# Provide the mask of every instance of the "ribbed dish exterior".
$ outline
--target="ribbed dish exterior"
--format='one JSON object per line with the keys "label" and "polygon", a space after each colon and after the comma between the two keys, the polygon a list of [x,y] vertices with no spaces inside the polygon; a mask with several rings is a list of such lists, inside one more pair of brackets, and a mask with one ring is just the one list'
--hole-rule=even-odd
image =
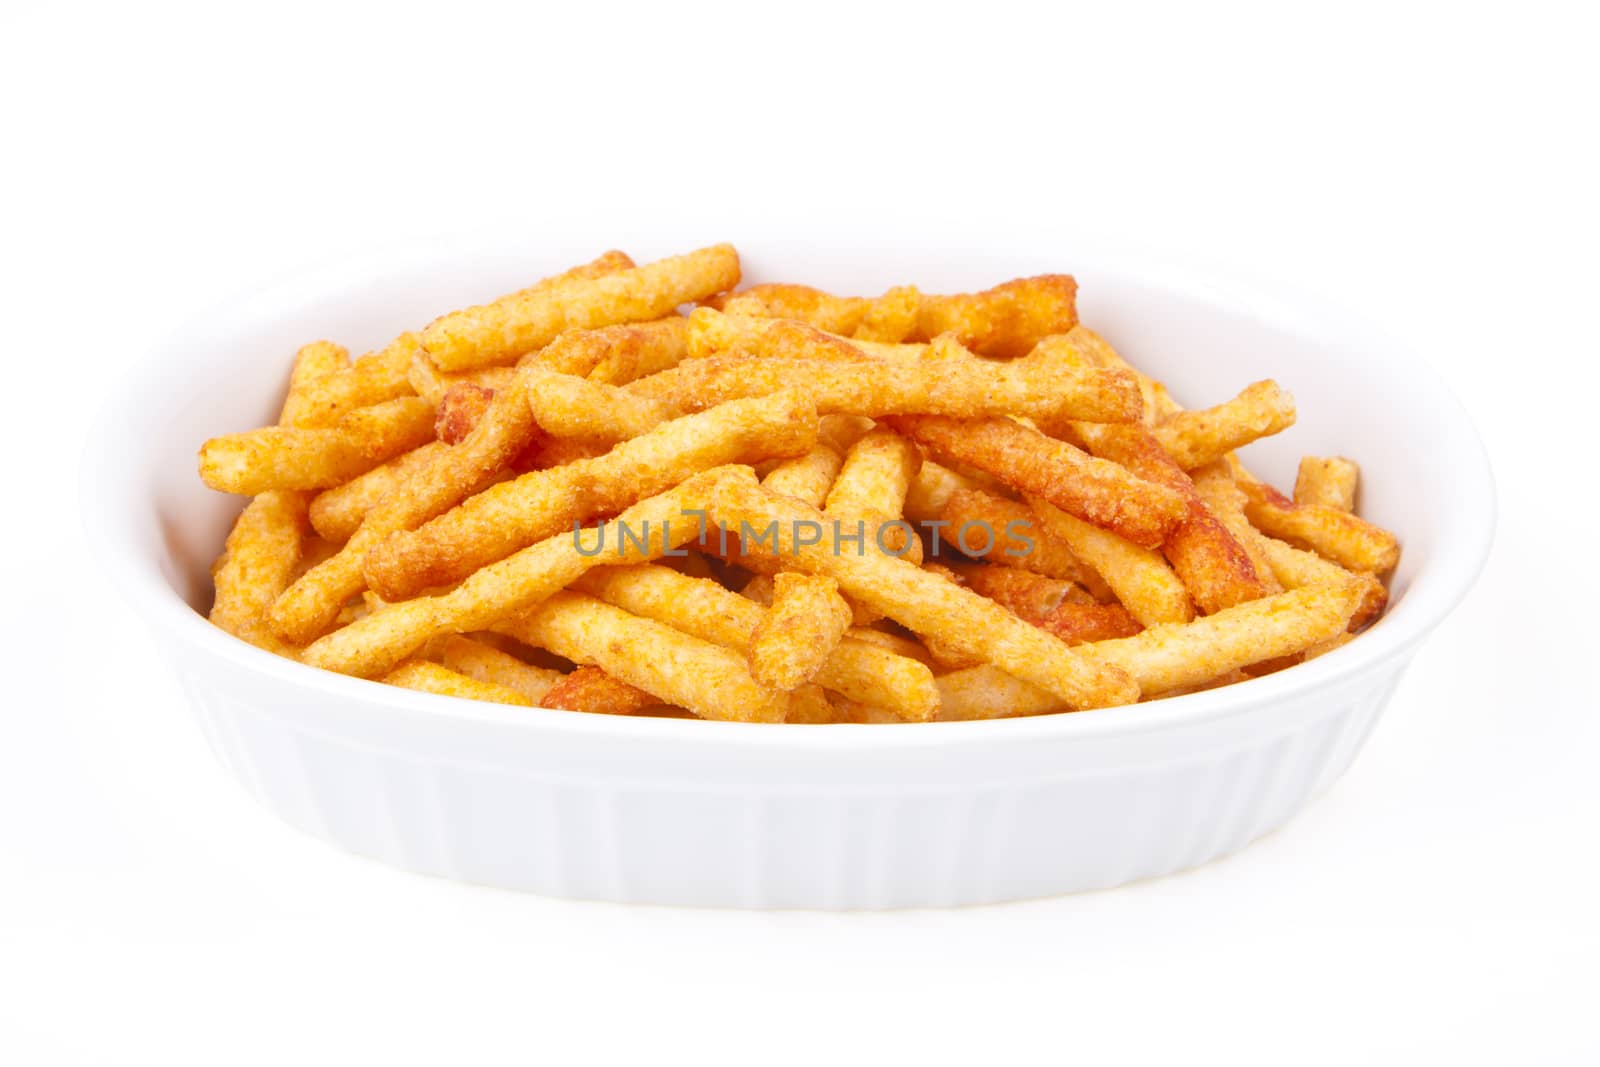
{"label": "ribbed dish exterior", "polygon": [[[523,709],[507,708],[504,721],[450,722],[442,733],[427,717],[396,719],[392,710],[322,694],[308,707],[305,690],[274,683],[243,690],[223,663],[186,655],[176,664],[210,745],[225,768],[257,799],[289,823],[349,851],[407,870],[561,897],[659,904],[746,908],[877,909],[978,904],[1096,889],[1177,872],[1232,853],[1287,820],[1345,771],[1369,734],[1410,655],[1378,664],[1340,686],[1174,729],[1055,738],[1022,746],[999,742],[846,752],[727,742],[708,747],[586,737],[568,730],[530,728]],[[940,731],[945,727],[855,727],[838,729]],[[835,729],[750,726],[746,730]]]}

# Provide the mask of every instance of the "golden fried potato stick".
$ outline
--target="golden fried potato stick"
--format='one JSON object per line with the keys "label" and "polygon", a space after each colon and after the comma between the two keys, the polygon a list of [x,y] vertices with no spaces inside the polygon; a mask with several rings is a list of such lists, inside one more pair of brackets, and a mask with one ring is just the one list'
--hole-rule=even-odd
{"label": "golden fried potato stick", "polygon": [[792,391],[768,397],[739,401],[664,424],[597,457],[529,473],[487,489],[415,529],[394,532],[366,556],[365,572],[371,587],[389,599],[403,599],[425,589],[447,585],[548,535],[615,510],[721,464],[801,454],[814,446],[817,421],[814,407],[800,394]]}
{"label": "golden fried potato stick", "polygon": [[311,501],[309,515],[312,526],[320,536],[341,545],[353,535],[367,513],[387,494],[425,468],[449,446],[444,441],[434,441],[399,456],[341,485],[318,493]]}
{"label": "golden fried potato stick", "polygon": [[757,722],[783,722],[789,707],[788,695],[754,681],[744,655],[579,593],[562,590],[527,613],[505,619],[494,628],[530,645],[541,647],[580,664],[599,667],[615,678],[708,719]]}
{"label": "golden fried potato stick", "polygon": [[1247,498],[1237,486],[1224,463],[1216,460],[1188,472],[1196,491],[1211,512],[1228,530],[1248,555],[1257,576],[1268,594],[1283,592],[1263,544],[1265,538],[1249,521],[1245,514]]}
{"label": "golden fried potato stick", "polygon": [[1028,504],[1047,535],[1060,539],[1075,556],[1099,574],[1121,603],[1144,626],[1189,621],[1194,613],[1188,590],[1160,554],[1072,516],[1041,499],[1029,497]]}
{"label": "golden fried potato stick", "polygon": [[871,343],[896,344],[903,341],[916,331],[923,299],[919,291],[913,286],[900,286],[889,290],[870,304],[862,320],[851,334],[857,340]]}
{"label": "golden fried potato stick", "polygon": [[1025,355],[1043,337],[1068,332],[1076,323],[1076,281],[1070,275],[1043,275],[1012,280],[980,293],[921,297],[915,329],[904,340],[930,340],[942,334],[951,333],[963,345],[979,355],[1007,358]]}
{"label": "golden fried potato stick", "polygon": [[570,330],[561,334],[545,348],[522,357],[519,363],[536,362],[552,370],[607,384],[619,385],[669,369],[688,356],[689,321],[684,316],[670,315],[652,322],[614,325],[591,330]]}
{"label": "golden fried potato stick", "polygon": [[[276,637],[264,623],[267,609],[320,549],[313,545],[306,526],[310,494],[292,490],[272,490],[256,496],[240,515],[228,537],[223,555],[212,569],[215,597],[210,620],[221,628],[255,645],[283,655],[294,655],[296,651]],[[311,392],[314,382],[348,365],[348,350],[329,342],[314,342],[299,349],[292,367],[288,392],[280,412],[279,426],[299,428],[317,415]]]}
{"label": "golden fried potato stick", "polygon": [[608,532],[605,525],[560,532],[480,570],[449,593],[386,604],[368,616],[311,644],[304,653],[305,662],[342,673],[371,676],[383,673],[438,634],[489,629],[496,622],[530,608],[598,564],[654,559],[696,537],[701,532],[689,511],[704,494],[744,481],[755,487],[754,473],[748,468],[722,466],[625,509]]}
{"label": "golden fried potato stick", "polygon": [[[579,579],[574,587],[638,616],[648,618],[748,656],[753,635],[768,613],[762,605],[711,580],[693,578],[659,565],[597,567]],[[813,678],[818,685],[857,700],[887,708],[903,719],[923,721],[932,718],[938,704],[933,675],[924,663],[859,639],[872,632],[854,630],[834,647]]]}
{"label": "golden fried potato stick", "polygon": [[486,392],[506,386],[512,379],[514,368],[506,366],[490,367],[472,371],[446,373],[438,370],[424,354],[418,353],[413,359],[408,372],[408,382],[416,393],[437,407],[443,403],[451,392],[465,386],[473,386]]}
{"label": "golden fried potato stick", "polygon": [[[703,494],[701,504],[722,527],[771,533],[786,566],[834,578],[847,595],[925,637],[930,634],[958,651],[981,657],[1044,687],[1079,707],[1129,703],[1138,698],[1138,687],[1118,670],[1103,670],[1049,634],[1022,621],[998,605],[903,560],[874,553],[860,555],[838,551],[838,544],[824,544],[824,514],[792,498],[776,496],[757,486],[726,485],[719,494]],[[818,531],[816,543],[811,541],[812,530]]]}
{"label": "golden fried potato stick", "polygon": [[1298,504],[1250,476],[1233,460],[1230,465],[1236,482],[1247,497],[1246,514],[1252,523],[1265,534],[1310,549],[1350,570],[1381,574],[1392,570],[1398,563],[1400,552],[1398,541],[1392,533],[1337,508],[1312,504]]}
{"label": "golden fried potato stick", "polygon": [[[438,397],[413,384],[420,380],[426,389],[432,389],[440,368],[428,361],[423,351],[421,334],[407,331],[379,351],[358,359],[344,372],[323,377],[315,386],[315,404],[319,413],[317,425],[331,426],[348,411],[416,393],[436,403]],[[495,301],[493,305],[524,299],[531,295],[573,282],[600,277],[633,267],[633,263],[625,254],[613,251]],[[453,383],[444,375],[439,381],[441,391]]]}
{"label": "golden fried potato stick", "polygon": [[215,597],[209,616],[211,622],[229,633],[271,652],[293,655],[292,648],[272,634],[264,622],[267,609],[290,583],[301,556],[302,541],[307,531],[307,495],[292,491],[270,491],[257,495],[241,513],[226,541],[225,554],[213,574]]}
{"label": "golden fried potato stick", "polygon": [[333,428],[270,427],[209,439],[200,450],[200,475],[207,485],[220,491],[252,496],[273,489],[313,490],[333,487],[358,476],[396,456],[426,443],[434,437],[434,412],[432,406],[419,397],[407,397],[350,412]]}
{"label": "golden fried potato stick", "polygon": [[923,446],[944,464],[967,464],[992,475],[1024,494],[1044,499],[1064,511],[1145,547],[1158,546],[1188,513],[1184,499],[1171,489],[1135,476],[1117,463],[1089,456],[1080,449],[1005,417],[962,420],[941,416],[921,415],[893,417],[888,423]]}
{"label": "golden fried potato stick", "polygon": [[479,640],[454,634],[447,634],[428,645],[432,657],[448,669],[482,682],[503,686],[520,693],[535,705],[540,705],[547,692],[565,676],[561,672],[533,665]]}
{"label": "golden fried potato stick", "polygon": [[618,679],[596,666],[582,666],[564,676],[545,694],[541,706],[553,709],[577,711],[600,714],[631,715],[663,702],[654,695]]}
{"label": "golden fried potato stick", "polygon": [[[840,362],[871,362],[874,357],[899,349],[867,345],[798,320],[743,316],[703,307],[694,310],[688,318],[687,353],[690,359],[739,356],[784,359],[830,360]],[[913,354],[925,346],[908,346]]]}
{"label": "golden fried potato stick", "polygon": [[338,554],[296,581],[273,606],[268,619],[277,634],[297,643],[311,642],[333,626],[340,604],[369,585],[363,569],[368,555],[387,535],[413,529],[494,483],[510,463],[533,441],[537,430],[519,387],[497,393],[466,439],[435,455],[427,465],[387,494],[364,517],[361,524]]}
{"label": "golden fried potato stick", "polygon": [[1371,573],[1350,571],[1313,553],[1304,551],[1272,538],[1262,537],[1261,542],[1262,549],[1278,581],[1287,589],[1354,586],[1361,597],[1350,622],[1351,630],[1357,630],[1379,616],[1386,606],[1388,594],[1381,580]]}
{"label": "golden fried potato stick", "polygon": [[851,447],[828,493],[823,511],[827,517],[864,531],[868,548],[906,558],[919,565],[922,561],[922,544],[903,517],[905,498],[911,482],[921,464],[921,453],[914,444],[887,427],[879,427],[866,434]]}
{"label": "golden fried potato stick", "polygon": [[1095,570],[1079,559],[1062,539],[1049,533],[1031,509],[1025,504],[996,496],[979,489],[962,487],[949,494],[941,511],[928,523],[942,544],[952,545],[967,556],[1012,568],[1021,568],[1049,578],[1070,581],[1090,590],[1096,600],[1113,600],[1113,592]]}
{"label": "golden fried potato stick", "polygon": [[1293,398],[1271,379],[1249,385],[1233,399],[1208,409],[1178,412],[1157,423],[1152,431],[1163,449],[1185,470],[1193,470],[1255,440],[1280,432],[1293,424],[1296,416]]}
{"label": "golden fried potato stick", "polygon": [[918,523],[931,523],[940,519],[953,495],[961,489],[979,489],[974,479],[925,458],[919,470],[908,488],[904,509],[906,517]]}
{"label": "golden fried potato stick", "polygon": [[380,679],[386,684],[440,695],[487,702],[531,707],[534,701],[515,689],[470,677],[436,663],[412,659],[401,664]]}
{"label": "golden fried potato stick", "polygon": [[676,307],[733,287],[739,280],[739,259],[731,244],[713,246],[599,278],[567,282],[504,302],[464,309],[437,319],[422,332],[422,346],[440,370],[456,371],[509,362],[552,341],[564,331],[654,320],[671,313]]}
{"label": "golden fried potato stick", "polygon": [[616,387],[531,364],[521,368],[526,398],[536,421],[543,430],[557,437],[577,437],[599,441],[616,442],[641,436],[679,414],[669,404],[637,395]]}
{"label": "golden fried potato stick", "polygon": [[307,428],[327,424],[321,420],[327,419],[314,386],[319,380],[348,368],[350,362],[348,349],[328,341],[317,341],[302,347],[298,352],[293,367],[287,396],[278,423],[283,426]]}
{"label": "golden fried potato stick", "polygon": [[790,496],[816,507],[822,507],[843,463],[841,452],[820,441],[817,446],[803,455],[781,462],[762,479],[763,486],[775,493]]}
{"label": "golden fried potato stick", "polygon": [[968,588],[997,602],[1024,620],[1048,631],[1069,645],[1129,636],[1137,633],[1143,628],[1121,604],[1098,604],[1080,586],[1014,568],[982,564],[964,566],[959,570]]}
{"label": "golden fried potato stick", "polygon": [[1154,625],[1138,635],[1079,647],[1079,651],[1125,671],[1137,680],[1142,692],[1151,695],[1207,682],[1236,669],[1296,653],[1343,633],[1360,602],[1361,592],[1351,585],[1340,587],[1307,587],[1248,602],[1187,623]]}
{"label": "golden fried potato stick", "polygon": [[781,572],[774,577],[774,601],[751,634],[749,656],[753,676],[763,684],[788,692],[815,678],[851,624],[852,613],[831,577]]}
{"label": "golden fried potato stick", "polygon": [[1353,513],[1360,469],[1355,462],[1343,457],[1323,457],[1305,456],[1300,460],[1293,495],[1296,504],[1325,506]]}
{"label": "golden fried potato stick", "polygon": [[1071,706],[1047,691],[1012,676],[989,664],[981,664],[940,675],[936,680],[940,696],[939,721],[966,721],[1016,717],[1070,711]]}
{"label": "golden fried potato stick", "polygon": [[838,297],[808,286],[792,284],[762,284],[730,295],[723,304],[722,311],[730,317],[794,320],[838,334],[849,334],[862,324],[873,303],[869,298]]}
{"label": "golden fried potato stick", "polygon": [[1135,381],[1124,372],[1072,366],[1064,361],[1045,358],[1001,362],[951,359],[897,364],[891,374],[878,362],[731,356],[687,360],[671,370],[630,384],[628,392],[666,402],[678,411],[694,411],[738,397],[764,395],[783,388],[805,388],[822,414],[847,413],[877,418],[896,414],[928,414],[967,418],[987,415],[1082,419],[1089,421],[1127,421],[1139,418],[1141,401]]}

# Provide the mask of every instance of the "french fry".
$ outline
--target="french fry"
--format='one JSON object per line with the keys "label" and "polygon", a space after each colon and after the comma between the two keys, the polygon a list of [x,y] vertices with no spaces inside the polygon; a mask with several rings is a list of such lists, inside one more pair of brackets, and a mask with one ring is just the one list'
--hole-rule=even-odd
{"label": "french fry", "polygon": [[1225,464],[1219,461],[1196,468],[1189,472],[1196,491],[1214,516],[1224,525],[1249,556],[1256,574],[1268,594],[1283,592],[1283,587],[1277,579],[1263,544],[1264,537],[1249,521],[1245,514],[1247,499],[1235,483]]}
{"label": "french fry", "polygon": [[495,683],[482,681],[456,672],[438,664],[422,660],[408,660],[385,675],[381,680],[390,685],[441,695],[486,702],[532,707],[533,701],[521,692]]}
{"label": "french fry", "polygon": [[598,667],[582,666],[562,677],[544,696],[541,706],[554,709],[603,714],[630,715],[663,702],[650,693],[617,679]]}
{"label": "french fry", "polygon": [[1077,557],[1062,539],[1049,533],[1029,506],[973,488],[958,488],[949,495],[937,517],[929,522],[938,543],[952,544],[965,555],[1007,567],[1020,568],[1048,577],[1073,582],[1091,591],[1097,600],[1109,600],[1115,595],[1098,573]]}
{"label": "french fry", "polygon": [[312,498],[309,511],[311,525],[321,537],[339,544],[348,541],[369,511],[387,494],[433,462],[436,456],[450,446],[441,441],[434,441],[397,457],[339,486],[322,491]]}
{"label": "french fry", "polygon": [[852,613],[832,578],[783,572],[775,576],[773,602],[751,634],[749,656],[752,672],[757,680],[776,689],[791,691],[815,677],[850,626]]}
{"label": "french fry", "polygon": [[789,707],[788,695],[757,682],[750,674],[744,655],[582,594],[564,591],[555,593],[532,611],[500,621],[496,629],[528,644],[548,650],[580,664],[599,667],[609,675],[707,719],[755,722],[783,722]]}
{"label": "french fry", "polygon": [[[758,356],[764,358],[870,362],[871,358],[864,347],[847,338],[801,321],[785,318],[750,317],[703,307],[694,310],[688,318],[686,341],[688,359],[696,360],[717,357]],[[640,388],[655,389],[673,380],[669,378]]]}
{"label": "french fry", "polygon": [[200,450],[200,474],[207,485],[220,491],[252,496],[273,489],[310,490],[330,488],[358,476],[396,456],[426,443],[434,437],[434,410],[424,399],[410,396],[350,412],[332,429],[271,427],[210,439]]}
{"label": "french fry", "polygon": [[874,343],[900,343],[916,331],[920,311],[923,301],[920,293],[914,286],[894,287],[871,303],[861,321],[853,331],[853,337],[858,340]]}
{"label": "french fry", "polygon": [[[510,383],[514,374],[514,368],[505,366],[489,367],[474,371],[451,373],[439,372],[426,357],[419,353],[413,360],[407,378],[416,393],[437,407],[445,404],[451,393],[470,387],[487,394]],[[446,412],[440,411],[441,423],[448,417]],[[445,431],[441,426],[440,437],[445,438]],[[470,430],[470,419],[466,426]]]}
{"label": "french fry", "polygon": [[1047,534],[1061,540],[1075,556],[1097,572],[1135,619],[1147,627],[1164,623],[1183,622],[1193,618],[1193,607],[1186,587],[1158,552],[1145,548],[1066,513],[1042,499],[1028,498],[1028,504]]}
{"label": "french fry", "polygon": [[475,639],[454,634],[446,634],[429,647],[440,664],[451,670],[479,681],[505,687],[520,693],[535,705],[540,705],[547,692],[565,676],[561,672],[528,664],[515,656]]}
{"label": "french fry", "polygon": [[982,664],[940,675],[936,680],[940,698],[939,721],[966,721],[1016,717],[1070,711],[1071,707],[1058,697],[1043,689],[1015,677],[989,664]]}
{"label": "french fry", "polygon": [[782,462],[762,479],[762,485],[772,492],[793,497],[816,507],[822,507],[843,463],[843,458],[840,452],[826,444],[819,442],[816,447],[803,455]]}
{"label": "french fry", "polygon": [[1262,550],[1277,579],[1284,588],[1329,587],[1355,586],[1361,598],[1349,624],[1352,630],[1358,630],[1381,614],[1387,602],[1387,591],[1381,580],[1371,573],[1350,571],[1313,553],[1300,550],[1277,539],[1262,537],[1261,542]]}
{"label": "french fry", "polygon": [[919,469],[908,488],[904,508],[905,515],[917,523],[931,523],[940,519],[953,495],[959,490],[979,488],[973,480],[925,457]]}
{"label": "french fry", "polygon": [[619,385],[669,369],[688,356],[689,320],[681,316],[670,315],[652,322],[613,325],[591,330],[568,330],[542,350],[522,357],[521,363],[536,362],[552,370],[606,384]]}
{"label": "french fry", "polygon": [[1043,337],[1068,332],[1076,323],[1076,281],[1069,275],[1042,275],[1010,281],[978,293],[941,296],[922,296],[918,309],[916,328],[907,340],[930,340],[942,334],[951,334],[963,345],[979,355],[1006,358],[1025,355]]}
{"label": "french fry", "polygon": [[1399,561],[1399,544],[1394,535],[1345,511],[1323,505],[1296,503],[1270,487],[1253,479],[1234,461],[1232,467],[1236,482],[1247,497],[1246,516],[1263,533],[1298,546],[1304,546],[1350,570],[1381,574],[1392,570]]}
{"label": "french fry", "polygon": [[495,482],[514,458],[534,440],[537,430],[519,387],[496,394],[465,440],[434,455],[428,464],[388,493],[364,516],[360,526],[337,555],[298,579],[272,607],[268,620],[277,634],[296,643],[307,643],[327,632],[335,622],[339,604],[369,585],[364,569],[368,554],[390,534],[411,530]]}
{"label": "french fry", "polygon": [[402,599],[428,588],[446,586],[548,535],[618,509],[717,465],[804,453],[814,444],[817,421],[813,405],[795,391],[732,403],[661,425],[644,436],[626,441],[604,455],[530,473],[486,490],[413,530],[398,530],[372,549],[365,559],[365,575],[373,588],[388,599]]}
{"label": "french fry", "polygon": [[317,341],[302,347],[298,352],[292,369],[288,393],[281,412],[279,424],[283,426],[308,428],[318,426],[325,417],[314,388],[317,381],[347,368],[350,364],[348,349],[328,341]]}
{"label": "french fry", "polygon": [[511,362],[521,355],[547,345],[564,331],[659,319],[681,305],[733,287],[739,280],[738,255],[730,245],[717,245],[598,278],[573,281],[499,303],[459,310],[434,321],[422,333],[422,346],[440,370],[453,371]]}
{"label": "french fry", "polygon": [[1090,456],[1074,446],[1004,417],[962,420],[937,416],[902,416],[887,421],[931,452],[943,463],[968,464],[988,473],[1026,495],[1041,498],[1070,514],[1150,549],[1158,545],[1188,513],[1184,499],[1170,488],[1138,478],[1116,463]]}
{"label": "french fry", "polygon": [[1305,456],[1300,461],[1292,499],[1298,504],[1325,506],[1348,512],[1354,511],[1359,469],[1353,461],[1342,457],[1323,457]]}
{"label": "french fry", "polygon": [[1157,424],[1152,431],[1163,449],[1183,470],[1193,470],[1253,441],[1279,432],[1295,423],[1294,399],[1273,381],[1266,380],[1249,385],[1233,399],[1208,409],[1178,412]]}
{"label": "french fry", "polygon": [[633,269],[637,266],[630,256],[619,250],[608,250],[592,260],[577,265],[557,274],[545,277],[530,285],[497,298],[491,303],[509,303],[527,298],[578,281],[591,280]]}
{"label": "french fry", "polygon": [[1074,583],[1048,578],[1019,569],[980,564],[964,566],[959,570],[968,587],[1007,608],[1020,618],[1053,634],[1068,645],[1072,645],[1134,635],[1143,628],[1121,604],[1100,604]]}
{"label": "french fry", "polygon": [[612,442],[639,437],[672,418],[676,413],[672,407],[662,402],[630,393],[622,389],[536,365],[525,366],[521,372],[525,381],[526,399],[539,426],[557,437],[575,437]]}
{"label": "french fry", "polygon": [[280,654],[291,654],[291,646],[277,638],[265,624],[266,611],[291,581],[301,555],[301,545],[307,530],[307,496],[295,491],[270,491],[257,495],[243,510],[227,539],[224,558],[214,572],[215,599],[208,618],[219,627],[252,644]]}
{"label": "french fry", "polygon": [[1343,632],[1360,601],[1361,591],[1349,585],[1341,587],[1307,587],[1248,602],[1190,622],[1152,626],[1138,635],[1081,646],[1079,651],[1121,669],[1137,680],[1142,691],[1150,695],[1207,682],[1230,671],[1302,651]]}
{"label": "french fry", "polygon": [[1135,381],[1123,372],[1072,366],[1060,360],[1031,358],[1004,363],[978,360],[934,360],[898,365],[891,375],[874,361],[848,362],[829,360],[720,356],[689,360],[668,371],[633,383],[626,388],[640,396],[663,401],[678,411],[692,411],[740,397],[763,395],[785,388],[804,388],[822,414],[847,413],[877,418],[890,415],[925,414],[968,418],[987,415],[1084,419],[1091,421],[1127,421],[1139,418],[1141,401]]}
{"label": "french fry", "polygon": [[[595,568],[578,581],[575,587],[638,616],[652,619],[748,656],[753,633],[766,617],[765,607],[710,580],[690,578],[659,565],[647,566],[607,566]],[[932,718],[938,704],[931,671],[921,662],[857,639],[867,632],[850,631],[856,637],[846,637],[835,646],[816,673],[815,683],[854,699],[891,709],[898,717],[919,721]]]}
{"label": "french fry", "polygon": [[904,502],[910,483],[921,463],[921,455],[916,446],[887,427],[880,427],[865,435],[851,447],[828,493],[823,511],[828,518],[856,524],[869,540],[869,547],[922,563],[922,546],[911,527],[903,518]]}
{"label": "french fry", "polygon": [[748,317],[768,319],[794,320],[838,334],[850,334],[862,323],[871,307],[871,300],[864,298],[838,297],[808,286],[788,284],[762,284],[731,295],[724,303],[722,310],[729,317]]}
{"label": "french fry", "polygon": [[[900,559],[874,553],[859,555],[837,552],[837,545],[822,545],[823,513],[790,498],[776,496],[756,486],[727,485],[719,495],[702,494],[702,505],[721,526],[772,532],[778,550],[789,566],[834,578],[844,593],[922,635],[932,634],[955,649],[981,657],[1047,689],[1076,706],[1101,706],[1137,700],[1138,688],[1121,671],[1101,669],[1052,636],[1020,620],[996,604]],[[801,528],[818,531],[817,543],[799,535]]]}
{"label": "french fry", "polygon": [[317,640],[304,653],[305,662],[331,670],[369,677],[386,671],[438,634],[488,629],[496,622],[533,606],[600,563],[640,561],[656,558],[694,538],[700,533],[687,510],[707,492],[744,480],[756,485],[750,468],[725,467],[715,469],[631,506],[619,516],[608,539],[605,525],[556,534],[478,571],[449,593],[388,603],[361,620]]}

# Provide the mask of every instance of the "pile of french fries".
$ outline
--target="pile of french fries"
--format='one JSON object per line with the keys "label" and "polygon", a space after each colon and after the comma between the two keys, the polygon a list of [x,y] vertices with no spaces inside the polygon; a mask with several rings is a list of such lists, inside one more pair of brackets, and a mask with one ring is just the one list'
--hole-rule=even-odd
{"label": "pile of french fries", "polygon": [[865,723],[982,719],[1106,707],[1225,685],[1296,664],[1340,645],[1383,612],[1398,540],[1354,514],[1358,469],[1347,459],[1306,457],[1290,499],[1250,475],[1235,450],[1294,423],[1294,401],[1272,381],[1257,382],[1214,408],[1188,411],[1077,320],[1074,279],[1061,274],[1018,279],[979,293],[935,296],[902,286],[875,298],[840,297],[795,284],[743,289],[736,250],[720,244],[641,266],[616,251],[483,305],[451,312],[354,362],[339,345],[319,340],[298,351],[278,424],[205,442],[199,473],[211,488],[250,497],[215,567],[213,623],[244,640],[315,667],[466,699],[590,712],[768,722]]}

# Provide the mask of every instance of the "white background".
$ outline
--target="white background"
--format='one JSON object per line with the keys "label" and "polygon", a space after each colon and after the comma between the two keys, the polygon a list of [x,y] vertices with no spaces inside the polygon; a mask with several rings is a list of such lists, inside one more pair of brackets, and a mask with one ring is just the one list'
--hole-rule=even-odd
{"label": "white background", "polygon": [[[277,2],[249,7],[8,5],[0,22],[0,337],[4,350],[4,681],[0,725],[0,1061],[20,1064],[698,1062],[1596,1063],[1600,776],[1595,624],[1597,208],[1595,34],[1573,8],[1362,5],[1215,10],[845,5],[478,8],[452,2],[428,11]],[[1477,418],[1500,479],[1498,546],[1477,590],[1426,646],[1355,768],[1304,816],[1236,857],[1175,878],[1080,897],[953,912],[842,915],[691,912],[553,901],[399,874],[296,835],[249,802],[212,761],[139,624],[105,589],[77,530],[75,477],[82,433],[114,370],[210,301],[307,264],[385,241],[552,214],[589,220],[597,248],[628,245],[629,220],[667,211],[736,242],[742,219],[893,219],[934,229],[1067,220],[1142,244],[1282,277],[1362,309],[1429,357]]]}

